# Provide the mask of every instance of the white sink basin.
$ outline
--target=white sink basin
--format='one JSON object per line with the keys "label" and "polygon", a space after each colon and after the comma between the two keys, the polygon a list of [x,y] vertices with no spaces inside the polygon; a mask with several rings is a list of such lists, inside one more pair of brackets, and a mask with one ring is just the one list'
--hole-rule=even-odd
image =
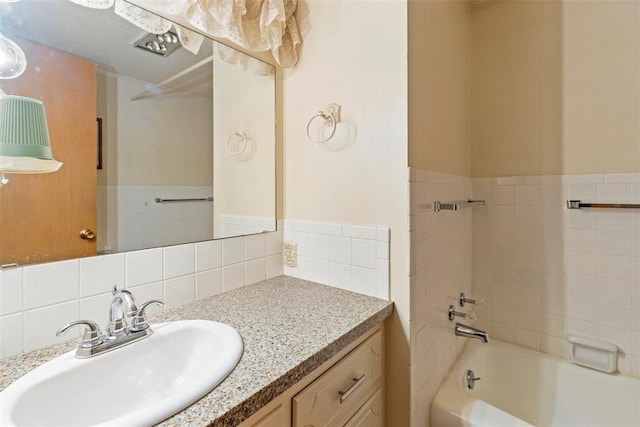
{"label": "white sink basin", "polygon": [[140,341],[88,359],[75,359],[75,350],[64,354],[40,366],[19,379],[0,393],[0,425],[5,426],[45,426],[102,425],[135,426],[156,424],[195,402],[214,388],[234,369],[244,351],[241,337],[235,329],[222,323],[200,320],[187,320],[152,325],[153,335]]}

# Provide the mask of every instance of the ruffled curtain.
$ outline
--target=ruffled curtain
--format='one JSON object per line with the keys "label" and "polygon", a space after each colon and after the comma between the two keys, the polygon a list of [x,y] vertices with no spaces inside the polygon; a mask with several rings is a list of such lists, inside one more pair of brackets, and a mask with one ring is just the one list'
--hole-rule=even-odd
{"label": "ruffled curtain", "polygon": [[[203,32],[212,36],[227,39],[250,51],[259,52],[270,50],[277,63],[283,67],[292,67],[298,62],[301,40],[294,14],[298,0],[137,0],[136,4],[159,13],[166,13],[183,17],[193,26]],[[70,0],[76,3],[95,8],[108,8],[115,3],[115,12],[146,31],[158,34],[166,31],[172,26],[171,22],[160,18],[122,0]],[[185,29],[179,29],[179,35],[184,47],[195,52],[202,42],[201,36]]]}

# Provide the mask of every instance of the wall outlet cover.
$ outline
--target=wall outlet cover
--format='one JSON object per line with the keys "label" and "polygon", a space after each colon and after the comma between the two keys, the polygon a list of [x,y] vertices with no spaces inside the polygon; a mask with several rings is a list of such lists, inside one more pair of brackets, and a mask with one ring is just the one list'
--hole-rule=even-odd
{"label": "wall outlet cover", "polygon": [[283,254],[282,252],[283,260],[283,264],[288,267],[297,267],[297,244],[293,242],[289,242],[285,241],[283,244]]}

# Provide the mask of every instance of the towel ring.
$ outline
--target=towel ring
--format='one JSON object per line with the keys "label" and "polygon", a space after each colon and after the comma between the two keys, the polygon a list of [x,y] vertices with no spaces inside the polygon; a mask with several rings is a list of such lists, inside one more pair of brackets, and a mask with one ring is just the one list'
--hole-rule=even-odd
{"label": "towel ring", "polygon": [[[247,136],[245,132],[233,131],[229,136],[226,141],[225,147],[227,152],[232,155],[236,155],[240,154],[244,152],[247,146]],[[233,137],[239,137],[241,140],[241,148],[235,151],[231,149],[231,144]]]}
{"label": "towel ring", "polygon": [[[321,143],[326,142],[332,138],[335,134],[337,121],[333,114],[325,111],[319,111],[318,114],[314,115],[310,120],[307,126],[307,135],[312,142],[317,143]],[[311,136],[310,129],[312,122],[318,118],[323,118],[325,126],[329,126],[332,128],[329,136],[325,138],[320,140],[316,140]]]}

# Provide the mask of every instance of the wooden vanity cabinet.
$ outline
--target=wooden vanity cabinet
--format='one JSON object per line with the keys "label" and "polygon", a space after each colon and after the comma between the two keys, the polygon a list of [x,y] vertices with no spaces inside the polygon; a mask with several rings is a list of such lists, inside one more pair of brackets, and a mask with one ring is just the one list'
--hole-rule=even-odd
{"label": "wooden vanity cabinet", "polygon": [[240,427],[333,427],[337,426],[354,427],[384,427],[384,329],[381,323],[361,337],[279,396],[244,422]]}

